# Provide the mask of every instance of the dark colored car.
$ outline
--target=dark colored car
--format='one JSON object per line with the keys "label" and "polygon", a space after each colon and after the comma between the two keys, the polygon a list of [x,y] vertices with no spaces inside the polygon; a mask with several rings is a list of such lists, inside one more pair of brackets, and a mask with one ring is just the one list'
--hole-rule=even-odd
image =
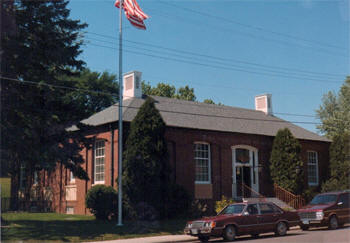
{"label": "dark colored car", "polygon": [[260,233],[273,232],[277,235],[282,236],[286,234],[289,227],[299,225],[300,221],[297,212],[285,211],[273,203],[265,202],[244,202],[242,203],[237,203],[229,205],[222,210],[217,216],[207,217],[197,220],[188,222],[184,230],[184,233],[190,235],[198,237],[203,242],[208,241],[210,237],[222,237],[226,240],[230,241],[234,240],[236,236],[249,234],[256,238]]}
{"label": "dark colored car", "polygon": [[298,210],[301,221],[300,227],[304,230],[306,230],[310,227],[317,226],[327,226],[331,229],[335,229],[350,221],[350,191],[343,191],[339,192],[331,192],[319,194],[313,198],[311,202],[306,206]]}

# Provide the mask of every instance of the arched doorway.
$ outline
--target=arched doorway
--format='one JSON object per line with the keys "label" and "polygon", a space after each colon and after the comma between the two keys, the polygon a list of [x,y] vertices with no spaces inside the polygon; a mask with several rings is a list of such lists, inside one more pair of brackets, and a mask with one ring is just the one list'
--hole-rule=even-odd
{"label": "arched doorway", "polygon": [[258,161],[258,150],[253,147],[245,145],[238,145],[232,147],[232,176],[233,180],[232,191],[233,198],[243,198],[243,197],[247,198],[252,196],[252,192],[249,188],[256,192],[259,192]]}

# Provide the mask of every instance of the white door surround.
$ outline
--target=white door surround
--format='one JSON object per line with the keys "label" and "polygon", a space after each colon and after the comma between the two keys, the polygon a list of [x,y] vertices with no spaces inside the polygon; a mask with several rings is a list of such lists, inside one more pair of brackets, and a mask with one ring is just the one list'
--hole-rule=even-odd
{"label": "white door surround", "polygon": [[232,197],[234,198],[241,197],[242,192],[241,192],[239,184],[244,180],[243,175],[237,173],[243,173],[243,171],[249,171],[250,175],[246,175],[245,179],[250,179],[250,185],[247,186],[251,187],[255,192],[259,192],[259,181],[258,164],[259,166],[258,157],[258,150],[254,147],[246,145],[237,145],[231,147],[232,151]]}

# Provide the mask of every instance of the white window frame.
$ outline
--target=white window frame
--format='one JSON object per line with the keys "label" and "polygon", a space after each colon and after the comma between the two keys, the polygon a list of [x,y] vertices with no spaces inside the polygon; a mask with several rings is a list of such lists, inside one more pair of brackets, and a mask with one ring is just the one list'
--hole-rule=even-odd
{"label": "white window frame", "polygon": [[75,177],[72,171],[70,171],[70,183],[75,183]]}
{"label": "white window frame", "polygon": [[[106,163],[105,158],[105,150],[106,146],[105,145],[105,141],[103,140],[98,140],[95,142],[94,151],[94,184],[104,184],[105,182],[105,167]],[[98,160],[96,159],[102,159],[103,157],[103,171],[98,173],[97,172],[97,166],[101,166],[102,165],[97,165],[96,161]],[[97,174],[103,174],[103,180],[97,180]],[[100,148],[101,149],[103,148],[103,154],[104,155],[97,155]],[[103,147],[97,146],[101,143],[103,143]]]}
{"label": "white window frame", "polygon": [[[307,170],[308,176],[307,174],[308,181],[308,185],[313,186],[318,186],[319,184],[319,173],[318,168],[319,170],[318,161],[318,153],[315,151],[307,151]],[[315,166],[316,176],[316,182],[310,182],[309,177],[309,166]],[[312,152],[315,156],[315,161],[311,163],[309,155],[311,154]]]}
{"label": "white window frame", "polygon": [[33,185],[37,185],[38,183],[38,171],[34,171],[33,180]]}
{"label": "white window frame", "polygon": [[[194,145],[194,153],[195,171],[195,184],[211,184],[211,151],[210,144],[206,142],[195,142]],[[206,181],[197,181],[196,178],[196,168],[197,164],[196,160],[199,159],[207,159],[208,161],[208,165],[207,163],[208,169],[208,180]],[[208,147],[208,158],[206,158],[196,157],[196,145],[207,145]]]}

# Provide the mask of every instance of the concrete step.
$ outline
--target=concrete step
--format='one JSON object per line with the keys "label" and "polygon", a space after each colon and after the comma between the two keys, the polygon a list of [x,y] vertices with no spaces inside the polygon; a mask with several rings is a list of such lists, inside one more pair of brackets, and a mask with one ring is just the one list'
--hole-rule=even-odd
{"label": "concrete step", "polygon": [[294,211],[296,210],[284,202],[278,199],[279,198],[271,197],[266,197],[264,198],[245,198],[242,200],[247,201],[263,201],[272,202],[274,203],[281,208],[287,210]]}

